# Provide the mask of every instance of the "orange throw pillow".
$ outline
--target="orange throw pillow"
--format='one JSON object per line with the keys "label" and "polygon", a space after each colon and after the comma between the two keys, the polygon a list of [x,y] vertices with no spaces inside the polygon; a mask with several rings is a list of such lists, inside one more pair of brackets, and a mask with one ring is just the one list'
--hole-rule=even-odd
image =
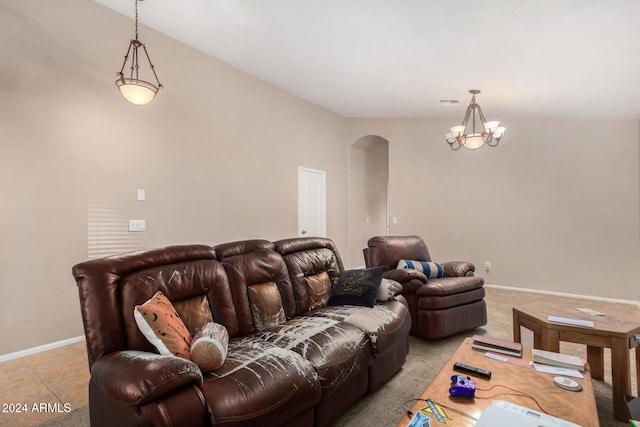
{"label": "orange throw pillow", "polygon": [[190,345],[192,340],[189,332],[175,309],[171,303],[161,291],[157,291],[152,298],[141,305],[135,306],[134,312],[134,316],[139,329],[150,343],[154,345],[161,355],[171,355],[191,360],[190,355]]}

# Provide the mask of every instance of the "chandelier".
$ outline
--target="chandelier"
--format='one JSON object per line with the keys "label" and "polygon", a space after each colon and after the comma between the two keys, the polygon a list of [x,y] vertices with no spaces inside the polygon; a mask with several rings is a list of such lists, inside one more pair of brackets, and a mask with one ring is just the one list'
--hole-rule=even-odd
{"label": "chandelier", "polygon": [[[127,51],[125,55],[123,64],[121,69],[118,73],[118,78],[115,82],[123,97],[129,102],[135,105],[145,105],[151,101],[162,86],[158,78],[146,48],[144,44],[138,40],[138,0],[135,0],[135,39],[131,40]],[[140,78],[139,55],[138,49],[141,47],[147,60],[152,73],[155,78],[156,84],[151,83]],[[125,76],[125,69],[128,64],[128,70]]]}
{"label": "chandelier", "polygon": [[[461,146],[473,150],[477,149],[486,144],[493,147],[497,145],[506,131],[506,127],[500,127],[498,121],[486,121],[479,105],[475,100],[476,94],[480,93],[480,90],[473,89],[468,92],[472,94],[471,102],[467,108],[464,118],[461,125],[452,127],[451,132],[446,134],[445,137],[452,150],[458,150]],[[469,131],[466,130],[470,127]]]}

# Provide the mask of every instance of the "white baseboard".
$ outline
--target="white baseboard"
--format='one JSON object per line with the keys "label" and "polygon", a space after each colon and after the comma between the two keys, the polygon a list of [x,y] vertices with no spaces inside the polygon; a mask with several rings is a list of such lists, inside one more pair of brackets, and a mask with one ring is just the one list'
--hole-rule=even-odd
{"label": "white baseboard", "polygon": [[578,294],[565,293],[525,288],[521,288],[499,285],[490,284],[486,284],[483,286],[490,288],[502,289],[511,291],[515,291],[533,293],[566,297],[605,302],[624,304],[633,305],[640,307],[640,302],[636,301],[619,299],[608,298]]}
{"label": "white baseboard", "polygon": [[39,353],[45,351],[57,348],[62,347],[79,342],[84,341],[84,336],[75,337],[30,348],[11,353],[0,355],[0,363],[7,361],[21,358],[27,356]]}

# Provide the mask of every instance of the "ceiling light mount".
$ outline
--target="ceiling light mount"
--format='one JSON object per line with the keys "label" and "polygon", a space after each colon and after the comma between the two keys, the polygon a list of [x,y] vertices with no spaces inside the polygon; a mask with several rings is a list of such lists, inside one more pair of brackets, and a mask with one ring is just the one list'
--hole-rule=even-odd
{"label": "ceiling light mount", "polygon": [[[457,150],[463,146],[468,149],[477,149],[486,144],[492,147],[498,145],[507,128],[499,126],[499,121],[493,121],[487,122],[480,107],[476,102],[475,98],[481,91],[476,89],[468,90],[472,95],[472,99],[466,110],[464,118],[461,125],[452,127],[451,132],[446,134],[445,137],[452,150]],[[466,131],[469,126],[471,131]],[[478,124],[478,130],[476,130],[476,124]]]}
{"label": "ceiling light mount", "polygon": [[[117,73],[118,77],[115,83],[124,98],[129,102],[135,105],[145,105],[151,101],[155,96],[159,89],[163,87],[158,78],[153,64],[150,59],[146,46],[139,40],[138,33],[138,0],[135,0],[135,38],[131,40],[127,51],[125,55],[123,64],[121,70]],[[140,78],[139,53],[138,49],[141,47],[152,74],[156,82],[155,84]],[[125,75],[125,69],[129,63],[127,75]]]}

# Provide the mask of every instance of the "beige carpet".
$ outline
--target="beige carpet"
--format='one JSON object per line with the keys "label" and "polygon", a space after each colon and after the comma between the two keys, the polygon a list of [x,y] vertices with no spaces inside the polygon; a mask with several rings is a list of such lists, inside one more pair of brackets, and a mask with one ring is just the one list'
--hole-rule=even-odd
{"label": "beige carpet", "polygon": [[[335,423],[333,427],[352,427],[395,426],[404,415],[403,402],[419,396],[430,381],[443,366],[465,337],[478,333],[506,339],[512,339],[512,306],[527,301],[544,301],[563,302],[576,307],[595,306],[598,310],[622,316],[632,314],[640,316],[640,309],[635,305],[604,303],[581,299],[527,293],[487,287],[488,323],[484,328],[435,341],[424,341],[411,336],[410,343],[410,353],[404,366],[391,380],[375,393],[370,394],[359,401]],[[627,426],[630,424],[613,421],[612,409],[610,358],[609,350],[605,350],[605,381],[593,381],[594,388],[601,427],[614,427]],[[88,426],[88,409],[84,407],[44,423],[37,425],[41,427],[66,426]],[[561,352],[586,357],[585,346],[566,343],[561,343]],[[532,334],[523,331],[523,342],[526,348],[532,348]],[[635,367],[632,367],[632,390],[637,393]],[[635,355],[631,353],[631,361],[635,360]]]}

